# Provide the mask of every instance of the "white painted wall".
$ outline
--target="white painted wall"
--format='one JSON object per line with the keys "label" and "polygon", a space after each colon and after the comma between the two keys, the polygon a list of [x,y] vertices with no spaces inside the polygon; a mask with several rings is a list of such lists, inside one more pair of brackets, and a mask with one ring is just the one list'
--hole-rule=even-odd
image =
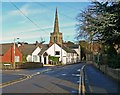
{"label": "white painted wall", "polygon": [[[62,48],[62,63],[65,64],[69,64],[77,62],[77,54],[75,53],[68,53],[64,50]],[[43,54],[44,54],[46,51],[49,57],[50,54],[50,56],[54,56],[59,57],[59,61],[61,61],[61,47],[55,43],[56,44],[54,44],[46,50]],[[41,57],[41,61],[44,65],[44,58],[42,54]],[[79,54],[80,54],[80,49],[73,49]],[[55,51],[59,51],[60,53],[60,55],[55,55]],[[47,64],[49,64],[48,61],[48,57],[47,57],[46,61],[47,59]]]}
{"label": "white painted wall", "polygon": [[78,55],[78,60],[81,61],[81,51],[80,44],[78,49],[74,49],[77,53],[79,56]]}
{"label": "white painted wall", "polygon": [[31,55],[27,55],[26,59],[28,63],[29,62],[32,62],[32,56]]}
{"label": "white painted wall", "polygon": [[41,50],[40,47],[38,47],[33,51],[32,55],[38,55]]}
{"label": "white painted wall", "polygon": [[40,62],[40,59],[38,55],[41,50],[40,47],[38,47],[33,51],[32,56],[32,62]]}
{"label": "white painted wall", "polygon": [[[41,63],[45,64],[44,63],[44,56],[43,55],[46,51],[41,55]],[[48,62],[48,56],[46,56],[46,64],[50,64]]]}
{"label": "white painted wall", "polygon": [[[61,54],[62,54],[62,61],[63,61],[63,63],[66,63],[66,59],[65,56],[67,56],[67,54],[66,51],[62,49],[61,51],[61,47],[56,44],[53,44],[50,48],[48,48],[48,50],[46,51],[48,53],[48,55],[50,55],[50,56],[56,56],[56,57],[60,57],[59,59],[59,61],[61,61]],[[60,55],[55,55],[55,51],[59,51],[60,52]],[[62,52],[62,53],[61,52]],[[63,58],[64,57],[64,58]]]}
{"label": "white painted wall", "polygon": [[26,60],[27,58],[27,62],[40,62],[40,59],[38,55],[41,50],[40,47],[38,47],[33,51],[32,55],[27,55]]}

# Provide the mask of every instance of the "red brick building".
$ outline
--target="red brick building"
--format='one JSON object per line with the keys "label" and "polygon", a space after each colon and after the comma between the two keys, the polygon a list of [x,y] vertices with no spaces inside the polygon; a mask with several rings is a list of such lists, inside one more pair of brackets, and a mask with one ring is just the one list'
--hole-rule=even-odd
{"label": "red brick building", "polygon": [[[14,62],[14,44],[13,43],[10,43],[6,44],[0,44],[0,47],[2,51],[0,52],[0,56],[1,62],[5,62],[12,63]],[[21,62],[22,60],[22,54],[17,47],[16,45],[15,48],[15,62]]]}

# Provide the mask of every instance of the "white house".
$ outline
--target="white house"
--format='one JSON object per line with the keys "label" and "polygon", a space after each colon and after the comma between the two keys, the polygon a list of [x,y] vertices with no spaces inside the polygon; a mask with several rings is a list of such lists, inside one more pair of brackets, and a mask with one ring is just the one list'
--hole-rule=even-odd
{"label": "white house", "polygon": [[19,45],[19,48],[21,52],[23,55],[24,56],[26,57],[27,62],[40,62],[40,59],[38,54],[40,53],[41,49],[38,45],[34,44],[21,44],[23,45]]}
{"label": "white house", "polygon": [[63,45],[61,49],[61,46],[55,43],[53,45],[49,47],[48,45],[44,45],[41,50],[39,54],[40,58],[40,62],[42,62],[44,64],[49,64],[49,60],[48,56],[52,56],[57,57],[59,58],[59,62],[62,62],[64,64],[69,64],[77,62],[78,55],[76,51],[64,46]]}

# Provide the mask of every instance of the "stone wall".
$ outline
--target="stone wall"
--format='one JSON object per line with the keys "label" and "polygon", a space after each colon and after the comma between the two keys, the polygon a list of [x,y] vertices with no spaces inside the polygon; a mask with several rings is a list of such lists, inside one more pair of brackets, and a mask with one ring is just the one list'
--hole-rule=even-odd
{"label": "stone wall", "polygon": [[103,65],[97,66],[99,65],[95,64],[96,67],[106,74],[110,76],[116,80],[120,82],[120,68],[118,69],[113,69],[107,66],[108,65]]}

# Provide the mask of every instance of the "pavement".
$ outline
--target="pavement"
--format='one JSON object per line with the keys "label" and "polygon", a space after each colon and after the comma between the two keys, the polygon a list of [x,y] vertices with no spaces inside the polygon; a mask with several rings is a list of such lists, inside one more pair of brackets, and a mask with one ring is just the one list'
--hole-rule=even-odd
{"label": "pavement", "polygon": [[93,64],[89,64],[85,67],[84,72],[85,70],[85,81],[86,89],[87,91],[85,92],[90,93],[95,93],[102,94],[106,93],[106,95],[112,94],[113,95],[120,95],[120,84],[116,81],[111,78],[103,73],[92,65]]}

